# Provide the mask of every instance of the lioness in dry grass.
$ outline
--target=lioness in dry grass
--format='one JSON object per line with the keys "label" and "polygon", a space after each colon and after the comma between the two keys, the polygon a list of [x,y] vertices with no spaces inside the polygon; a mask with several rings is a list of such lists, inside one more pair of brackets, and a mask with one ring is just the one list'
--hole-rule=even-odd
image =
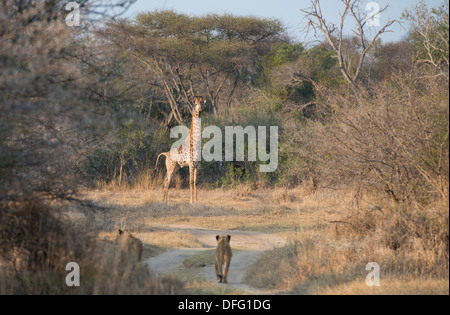
{"label": "lioness in dry grass", "polygon": [[142,241],[133,236],[130,232],[121,230],[119,228],[115,242],[119,245],[119,250],[122,252],[127,254],[127,261],[134,261],[139,264],[142,258],[143,249],[143,245]]}
{"label": "lioness in dry grass", "polygon": [[[230,246],[230,242],[231,236],[229,235],[225,236],[221,236],[217,235],[216,238],[217,242],[218,242],[216,251],[215,268],[217,280],[220,283],[228,283],[227,281],[228,271],[230,266],[232,255],[232,251]],[[225,268],[223,269],[224,264]]]}

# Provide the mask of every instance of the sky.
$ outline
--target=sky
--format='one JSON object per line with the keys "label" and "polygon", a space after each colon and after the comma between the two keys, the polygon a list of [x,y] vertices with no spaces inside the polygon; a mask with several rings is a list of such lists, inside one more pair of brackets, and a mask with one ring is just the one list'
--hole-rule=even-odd
{"label": "sky", "polygon": [[[131,17],[141,12],[157,10],[174,10],[179,13],[184,13],[192,16],[213,13],[231,13],[237,15],[249,15],[267,18],[276,18],[282,21],[291,37],[296,41],[307,43],[312,43],[315,39],[312,35],[305,37],[304,27],[305,25],[304,14],[299,10],[304,9],[310,6],[309,0],[225,0],[221,1],[217,0],[138,0],[131,7],[125,17]],[[390,19],[400,19],[403,10],[412,8],[419,0],[361,0],[364,10],[369,3],[378,4],[380,8],[390,5],[387,11],[380,14],[380,27],[374,25],[370,27],[370,34],[375,35],[382,26]],[[339,14],[343,8],[339,0],[321,0],[322,11],[325,18],[334,23],[339,23]],[[384,42],[396,41],[401,39],[407,35],[408,31],[408,23],[400,25],[396,24],[391,27],[392,32],[383,34],[381,38]],[[438,7],[446,0],[426,0],[425,2],[431,7]],[[351,25],[347,24],[346,34],[351,34]],[[369,16],[373,9],[368,8],[367,13]]]}

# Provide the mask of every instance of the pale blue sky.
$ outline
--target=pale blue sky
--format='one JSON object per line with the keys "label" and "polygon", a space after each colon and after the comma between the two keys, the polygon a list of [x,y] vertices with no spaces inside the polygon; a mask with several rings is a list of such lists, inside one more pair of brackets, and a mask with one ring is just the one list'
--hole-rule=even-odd
{"label": "pale blue sky", "polygon": [[[129,17],[133,16],[140,12],[167,9],[172,9],[178,12],[193,15],[201,15],[209,13],[232,13],[236,15],[251,15],[260,17],[275,18],[280,19],[287,28],[288,32],[295,40],[303,42],[305,37],[302,31],[304,25],[303,14],[299,11],[309,6],[309,0],[227,0],[223,1],[213,0],[138,0],[129,10],[125,16]],[[420,1],[416,0],[361,0],[364,8],[368,2],[377,2],[381,8],[389,4],[389,10],[381,14],[380,20],[382,27],[388,19],[399,19],[403,11],[412,7]],[[321,0],[322,8],[324,16],[330,21],[336,23],[339,21],[339,12],[342,8],[339,0]],[[408,25],[405,23],[402,27],[398,25],[391,28],[393,32],[384,34],[382,38],[383,41],[392,41],[399,40],[407,34]],[[443,3],[443,0],[426,0],[430,7],[437,7]],[[374,26],[370,29],[374,34],[380,29]],[[314,38],[308,37],[306,41],[311,42]],[[348,34],[351,34],[351,25],[348,28]]]}

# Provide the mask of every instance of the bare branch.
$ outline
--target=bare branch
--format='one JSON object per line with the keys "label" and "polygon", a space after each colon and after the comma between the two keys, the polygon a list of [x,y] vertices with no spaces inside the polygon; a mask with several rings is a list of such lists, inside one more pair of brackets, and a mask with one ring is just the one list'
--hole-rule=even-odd
{"label": "bare branch", "polygon": [[[340,22],[339,27],[336,31],[336,26],[327,22],[322,13],[321,5],[319,0],[310,0],[311,4],[309,8],[302,10],[308,20],[308,31],[311,26],[316,33],[318,31],[322,33],[336,55],[341,72],[344,77],[351,86],[358,98],[358,80],[367,54],[382,34],[388,31],[389,27],[398,22],[397,20],[389,20],[377,33],[371,40],[367,40],[365,29],[367,25],[367,18],[361,14],[360,4],[360,0],[340,0],[344,6],[344,10],[340,14]],[[353,32],[358,39],[362,50],[359,56],[354,75],[350,75],[350,65],[346,64],[343,49],[343,43],[345,36],[344,29],[349,15],[355,20],[357,27]],[[378,11],[383,12],[387,10],[387,6]],[[337,38],[333,35],[337,32],[338,34]]]}

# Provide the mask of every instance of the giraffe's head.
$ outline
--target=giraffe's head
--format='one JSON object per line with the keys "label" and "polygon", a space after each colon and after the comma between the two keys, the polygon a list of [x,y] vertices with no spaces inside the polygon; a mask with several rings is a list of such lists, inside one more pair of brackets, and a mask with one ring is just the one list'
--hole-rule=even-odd
{"label": "giraffe's head", "polygon": [[202,105],[206,102],[204,102],[202,97],[198,96],[196,97],[195,98],[195,110],[199,111],[198,112],[202,111]]}

